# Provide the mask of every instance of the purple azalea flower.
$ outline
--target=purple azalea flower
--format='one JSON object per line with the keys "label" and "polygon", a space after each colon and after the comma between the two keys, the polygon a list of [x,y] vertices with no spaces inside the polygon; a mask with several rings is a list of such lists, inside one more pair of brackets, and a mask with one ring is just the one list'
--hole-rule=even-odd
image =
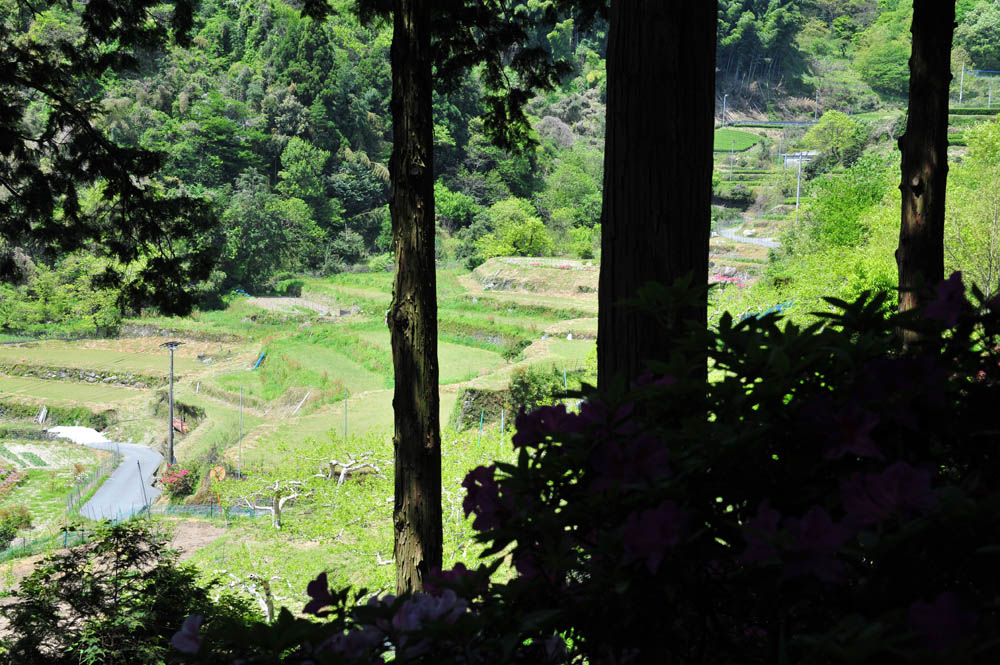
{"label": "purple azalea flower", "polygon": [[595,399],[587,399],[581,406],[579,415],[581,431],[590,431],[597,440],[617,439],[626,439],[638,434],[638,428],[635,422],[630,418],[636,406],[632,403],[626,403],[613,410],[602,401]]}
{"label": "purple azalea flower", "polygon": [[972,626],[976,621],[976,614],[969,612],[962,612],[957,596],[951,592],[943,592],[931,603],[916,601],[909,607],[908,618],[909,624],[922,636],[927,647],[934,650],[944,649],[952,646],[960,640],[964,628]]}
{"label": "purple azalea flower", "polygon": [[356,628],[346,633],[336,634],[319,645],[316,649],[316,653],[330,652],[342,654],[349,659],[358,659],[367,654],[374,648],[384,644],[386,640],[386,633],[374,626],[368,625]]}
{"label": "purple azalea flower", "polygon": [[473,577],[475,573],[467,568],[464,563],[458,562],[452,569],[446,571],[436,567],[430,570],[429,579],[424,580],[424,591],[429,594],[435,596],[441,596],[445,589],[431,580],[456,584],[467,578]]}
{"label": "purple azalea flower", "polygon": [[755,563],[771,560],[778,556],[775,544],[778,533],[778,526],[781,516],[779,512],[770,507],[770,500],[764,500],[758,507],[757,514],[747,522],[743,530],[744,537],[747,542],[747,548],[740,557],[740,561],[744,563]]}
{"label": "purple azalea flower", "polygon": [[686,523],[687,515],[672,501],[666,500],[656,508],[630,514],[626,522],[624,533],[624,559],[626,564],[636,560],[644,559],[650,573],[655,574],[661,563],[667,547],[675,546]]}
{"label": "purple azalea flower", "polygon": [[924,313],[925,318],[941,321],[949,328],[955,326],[961,312],[968,304],[965,295],[965,290],[962,281],[962,275],[961,271],[955,271],[948,278],[937,285],[935,289],[936,299],[927,304]]}
{"label": "purple azalea flower", "polygon": [[518,447],[535,445],[545,440],[547,436],[558,434],[577,433],[581,429],[578,415],[567,411],[565,405],[560,404],[555,406],[542,406],[527,414],[522,408],[515,420],[516,432],[512,439],[513,447]]}
{"label": "purple azalea flower", "polygon": [[197,653],[201,647],[202,641],[199,631],[204,619],[201,615],[193,614],[184,619],[181,630],[175,633],[171,639],[171,643],[174,648],[183,653],[192,654]]}
{"label": "purple azalea flower", "polygon": [[812,506],[801,519],[790,524],[790,530],[795,538],[788,552],[785,570],[786,577],[793,577],[810,574],[825,582],[835,582],[840,580],[842,567],[836,556],[842,545],[851,534],[850,530],[833,522],[826,510],[818,506]]}
{"label": "purple azalea flower", "polygon": [[892,465],[880,473],[854,473],[841,487],[842,501],[850,522],[860,526],[875,524],[898,512],[921,514],[928,512],[935,504],[935,498],[931,490],[931,474],[927,471],[917,469],[902,461]]}
{"label": "purple azalea flower", "polygon": [[647,370],[634,380],[634,385],[636,388],[655,387],[667,387],[676,384],[678,380],[674,377],[669,375],[656,376],[651,371]]}
{"label": "purple azalea flower", "polygon": [[919,414],[939,408],[945,404],[944,386],[950,375],[950,371],[931,355],[879,359],[868,363],[863,369],[855,394],[856,399],[862,403],[873,403],[879,405],[877,409],[882,416],[890,421],[899,423],[910,429],[917,429],[919,425]]}
{"label": "purple azalea flower", "polygon": [[311,614],[318,616],[324,616],[330,612],[323,612],[322,608],[329,606],[333,603],[333,599],[329,592],[326,573],[322,572],[313,580],[308,583],[306,592],[311,599],[306,605],[303,610],[304,613]]}
{"label": "purple azalea flower", "polygon": [[476,516],[472,527],[478,531],[486,531],[496,528],[511,511],[510,501],[501,497],[500,489],[494,478],[495,466],[491,465],[487,467],[480,466],[469,472],[461,485],[468,491],[463,501],[463,507],[466,517],[475,512]]}
{"label": "purple azalea flower", "polygon": [[632,441],[624,445],[617,440],[608,440],[597,446],[591,454],[590,464],[595,476],[587,489],[593,494],[611,488],[643,481],[654,481],[669,475],[669,454],[665,442],[649,434],[642,434]]}
{"label": "purple azalea flower", "polygon": [[803,410],[811,420],[810,427],[813,431],[818,431],[828,444],[823,454],[824,459],[836,459],[847,454],[863,457],[883,458],[882,454],[871,438],[871,434],[880,421],[878,415],[861,407],[856,403],[852,402],[839,409],[835,407],[831,398],[826,395],[814,401]]}

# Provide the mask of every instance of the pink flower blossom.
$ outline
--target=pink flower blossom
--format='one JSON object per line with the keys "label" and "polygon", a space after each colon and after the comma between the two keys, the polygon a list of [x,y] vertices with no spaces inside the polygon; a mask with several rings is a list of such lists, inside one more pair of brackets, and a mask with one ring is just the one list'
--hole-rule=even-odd
{"label": "pink flower blossom", "polygon": [[928,512],[935,504],[935,498],[931,490],[931,475],[928,471],[916,469],[905,462],[897,462],[880,473],[854,473],[841,487],[842,501],[850,522],[862,526],[880,522],[897,512],[922,514]]}
{"label": "pink flower blossom", "polygon": [[687,521],[687,515],[672,501],[666,500],[656,508],[630,514],[627,519],[624,532],[624,559],[626,564],[636,560],[645,560],[647,568],[651,574],[655,574],[661,563],[667,548],[676,545]]}
{"label": "pink flower blossom", "polygon": [[965,295],[965,290],[962,281],[962,273],[956,270],[948,278],[937,285],[935,289],[936,299],[927,304],[924,313],[926,318],[941,321],[949,328],[955,325],[961,312],[968,304]]}
{"label": "pink flower blossom", "polygon": [[665,442],[648,434],[644,434],[623,445],[620,440],[609,440],[602,443],[592,452],[590,461],[593,472],[593,480],[588,488],[590,492],[599,492],[609,488],[645,481],[655,481],[668,475],[669,471],[668,461],[669,455]]}
{"label": "pink flower blossom", "polygon": [[434,596],[440,596],[446,589],[438,585],[434,581],[456,584],[464,580],[475,576],[475,572],[468,569],[464,563],[458,562],[452,569],[446,571],[436,567],[431,570],[429,574],[429,579],[424,579],[424,591]]}
{"label": "pink flower blossom", "polygon": [[774,559],[777,555],[776,541],[778,533],[778,527],[781,517],[779,512],[770,507],[770,500],[764,500],[758,507],[756,515],[747,522],[743,530],[743,534],[747,544],[747,548],[739,558],[744,563],[755,563]]}
{"label": "pink flower blossom", "polygon": [[784,557],[786,561],[785,572],[787,577],[811,574],[825,582],[835,582],[840,580],[842,575],[842,565],[835,557],[851,533],[847,528],[833,522],[826,510],[818,506],[812,506],[800,520],[792,521],[789,525],[794,541]]}
{"label": "pink flower blossom", "polygon": [[495,472],[495,466],[491,465],[487,467],[480,466],[469,472],[461,485],[468,491],[463,501],[463,507],[466,517],[475,511],[476,516],[472,527],[478,531],[486,531],[496,528],[511,512],[510,500],[501,496],[500,489],[494,478]]}
{"label": "pink flower blossom", "polygon": [[202,643],[202,639],[199,634],[200,628],[204,620],[203,616],[196,614],[192,614],[184,620],[181,630],[175,633],[170,640],[173,647],[182,653],[193,654],[198,652]]}
{"label": "pink flower blossom", "polygon": [[812,420],[810,427],[821,433],[821,438],[828,442],[823,454],[824,459],[836,459],[848,454],[863,457],[883,458],[882,454],[871,438],[871,434],[880,421],[879,416],[853,402],[841,407],[836,407],[830,397],[823,397],[816,400],[804,409],[804,413]]}
{"label": "pink flower blossom", "polygon": [[582,422],[579,415],[568,412],[565,405],[560,404],[555,406],[542,406],[530,412],[520,411],[515,420],[516,432],[512,439],[513,447],[531,446],[541,442],[551,435],[560,434],[577,433],[581,431]]}

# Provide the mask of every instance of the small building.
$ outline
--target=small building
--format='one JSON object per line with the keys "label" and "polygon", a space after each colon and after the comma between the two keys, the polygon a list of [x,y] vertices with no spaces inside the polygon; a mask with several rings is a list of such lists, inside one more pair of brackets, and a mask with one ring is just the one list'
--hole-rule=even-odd
{"label": "small building", "polygon": [[784,160],[784,168],[792,167],[797,168],[799,163],[805,164],[810,162],[820,154],[820,151],[816,150],[808,150],[789,153],[784,153],[782,156]]}

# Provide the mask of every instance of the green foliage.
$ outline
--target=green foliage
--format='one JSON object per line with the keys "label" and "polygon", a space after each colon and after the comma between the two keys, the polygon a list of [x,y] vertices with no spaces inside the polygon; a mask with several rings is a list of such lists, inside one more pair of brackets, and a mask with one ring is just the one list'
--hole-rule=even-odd
{"label": "green foliage", "polygon": [[946,265],[972,277],[989,297],[1000,291],[1000,122],[992,119],[966,131],[969,150],[962,163],[952,167],[949,173],[949,193],[945,227]]}
{"label": "green foliage", "polygon": [[859,157],[865,146],[868,136],[865,126],[854,118],[838,111],[827,111],[820,119],[818,123],[810,128],[802,139],[803,145],[828,152],[835,163],[849,166]]}
{"label": "green foliage", "polygon": [[908,3],[896,3],[886,6],[876,22],[859,35],[859,47],[852,64],[862,80],[878,92],[897,97],[906,97],[908,90],[909,80],[910,34],[909,29],[912,16],[912,5]]}
{"label": "green foliage", "polygon": [[968,10],[960,14],[956,8],[957,23],[954,35],[954,45],[964,47],[973,60],[977,69],[1000,70],[1000,48],[1000,6],[991,1],[981,1],[971,5]]}
{"label": "green foliage", "polygon": [[[881,158],[869,154],[841,174],[820,177],[811,184],[810,195],[802,224],[804,234],[814,243],[825,246],[855,247],[866,238],[867,230],[862,222],[862,213],[882,200],[891,189],[893,171]],[[793,245],[789,251],[802,253]]]}
{"label": "green foliage", "polygon": [[483,213],[492,231],[479,238],[476,242],[478,255],[484,259],[500,256],[548,256],[554,248],[554,244],[544,224],[528,201],[514,197],[493,204]]}
{"label": "green foliage", "polygon": [[44,332],[49,334],[60,331],[106,335],[115,334],[121,321],[121,312],[118,306],[116,290],[100,286],[99,282],[109,263],[83,251],[66,255],[51,268],[41,264],[35,264],[24,256],[25,280],[17,285],[0,284],[0,330],[33,334]]}
{"label": "green foliage", "polygon": [[211,601],[208,590],[197,585],[195,569],[177,564],[177,553],[168,549],[166,539],[142,522],[129,522],[116,525],[101,525],[95,541],[43,559],[13,594],[13,599],[0,610],[9,623],[0,644],[0,650],[8,661],[29,665],[51,665],[87,663],[153,665],[176,661],[177,654],[168,642],[189,614],[204,615],[208,631],[213,632],[219,624],[240,625],[255,617],[248,605],[227,593]]}
{"label": "green foliage", "polygon": [[32,524],[32,515],[26,506],[19,505],[14,507],[0,509],[0,551],[6,549],[14,540],[19,530],[31,528]]}
{"label": "green foliage", "polygon": [[435,213],[438,221],[446,230],[453,231],[469,225],[481,209],[475,202],[473,198],[461,192],[453,192],[438,179],[434,186]]}
{"label": "green foliage", "polygon": [[281,199],[270,190],[266,180],[258,171],[250,170],[240,176],[228,207],[222,217],[225,240],[223,267],[228,278],[227,284],[258,290],[268,284],[277,272],[298,269],[316,259],[315,251],[324,244],[325,234],[317,225],[307,204],[300,199]]}
{"label": "green foliage", "polygon": [[552,228],[559,233],[566,233],[571,226],[583,226],[592,227],[600,221],[602,201],[601,186],[602,169],[594,167],[591,151],[580,144],[561,156],[545,179],[544,189],[540,192],[537,199],[541,210],[547,214]]}
{"label": "green foliage", "polygon": [[299,137],[291,137],[281,154],[281,169],[278,173],[278,183],[275,189],[289,199],[301,199],[310,205],[313,218],[328,224],[330,216],[324,178],[324,168],[330,156],[330,152],[317,148]]}

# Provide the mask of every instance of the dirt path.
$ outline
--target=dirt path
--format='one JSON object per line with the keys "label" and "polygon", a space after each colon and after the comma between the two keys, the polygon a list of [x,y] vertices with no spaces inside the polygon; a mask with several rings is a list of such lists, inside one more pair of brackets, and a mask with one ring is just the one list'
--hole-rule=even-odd
{"label": "dirt path", "polygon": [[[190,520],[179,520],[173,523],[174,531],[168,545],[179,552],[179,560],[184,561],[192,557],[194,553],[212,543],[224,533],[226,529],[207,522]],[[34,570],[38,563],[45,558],[48,554],[38,554],[3,566],[3,577],[0,586],[4,591],[15,587]],[[53,554],[66,553],[64,549],[54,550]]]}

